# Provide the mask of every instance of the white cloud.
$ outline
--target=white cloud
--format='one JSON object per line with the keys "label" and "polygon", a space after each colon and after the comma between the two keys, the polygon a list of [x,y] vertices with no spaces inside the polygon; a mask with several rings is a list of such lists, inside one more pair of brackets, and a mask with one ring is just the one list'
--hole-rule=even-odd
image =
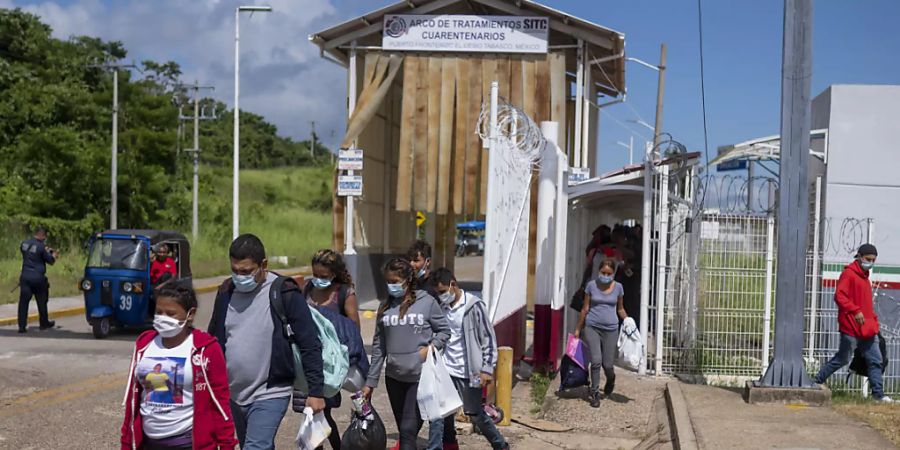
{"label": "white cloud", "polygon": [[[321,138],[332,145],[339,137],[331,139],[331,129],[339,136],[345,125],[346,71],[320,58],[318,48],[308,42],[308,34],[345,20],[350,13],[337,11],[331,0],[272,0],[259,3],[273,6],[273,13],[240,14],[241,108],[260,114],[279,127],[280,133],[301,139],[307,138],[310,120],[315,120]],[[38,15],[54,29],[54,36],[64,39],[74,35],[87,35],[122,41],[129,54],[128,59],[178,62],[182,67],[184,80],[214,85],[216,89],[211,95],[229,105],[233,105],[234,49],[234,13],[237,2],[213,0],[196,1],[154,0],[82,0],[77,2],[45,1],[28,2],[15,0],[11,3]],[[9,4],[9,0],[0,0],[0,5]]]}

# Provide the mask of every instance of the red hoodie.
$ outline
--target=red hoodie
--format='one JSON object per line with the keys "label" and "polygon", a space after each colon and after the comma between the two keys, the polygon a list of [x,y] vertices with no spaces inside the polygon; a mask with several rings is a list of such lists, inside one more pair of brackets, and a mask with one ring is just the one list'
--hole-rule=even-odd
{"label": "red hoodie", "polygon": [[[230,408],[230,395],[224,355],[216,339],[207,333],[194,329],[192,355],[191,359],[193,374],[193,404],[194,409],[192,435],[194,449],[215,450],[234,449],[238,443],[235,437],[235,431]],[[125,416],[121,431],[121,449],[141,450],[143,437],[142,422],[139,403],[143,387],[140,383],[135,383],[134,372],[146,349],[158,334],[154,329],[143,333],[138,337],[130,369],[124,403],[125,407]]]}
{"label": "red hoodie", "polygon": [[[838,307],[839,332],[861,339],[870,339],[878,334],[880,326],[874,308],[872,288],[869,279],[869,271],[863,270],[858,261],[854,261],[845,267],[839,278],[835,294],[835,301]],[[864,325],[858,325],[853,317],[860,312],[864,315],[865,321]]]}

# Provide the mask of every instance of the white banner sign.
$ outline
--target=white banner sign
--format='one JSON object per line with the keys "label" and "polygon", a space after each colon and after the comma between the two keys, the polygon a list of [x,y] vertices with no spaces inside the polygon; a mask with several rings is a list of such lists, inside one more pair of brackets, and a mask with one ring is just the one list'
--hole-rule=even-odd
{"label": "white banner sign", "polygon": [[339,150],[338,170],[350,170],[359,171],[363,170],[363,151],[360,149]]}
{"label": "white banner sign", "polygon": [[357,175],[351,176],[343,175],[338,177],[338,196],[362,196],[362,176]]}
{"label": "white banner sign", "polygon": [[388,14],[384,16],[382,48],[386,50],[472,52],[515,53],[547,53],[549,22],[548,17],[455,15],[402,15]]}

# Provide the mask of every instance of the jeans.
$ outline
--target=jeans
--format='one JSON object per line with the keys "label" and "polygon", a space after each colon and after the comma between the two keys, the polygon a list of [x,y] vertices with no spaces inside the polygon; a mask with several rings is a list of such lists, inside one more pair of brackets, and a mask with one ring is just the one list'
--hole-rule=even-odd
{"label": "jeans", "polygon": [[[480,431],[495,450],[508,448],[508,444],[498,430],[493,422],[484,411],[482,399],[482,388],[469,386],[468,380],[451,376],[455,387],[463,402],[463,410],[470,420]],[[430,422],[428,446],[427,450],[442,450],[444,443],[458,444],[455,427],[455,414]]]}
{"label": "jeans", "polygon": [[416,450],[417,435],[423,424],[417,400],[417,394],[418,382],[412,383],[402,382],[386,376],[385,381],[385,386],[398,429],[400,450]]}
{"label": "jeans", "polygon": [[291,396],[256,401],[243,407],[231,401],[231,408],[233,413],[235,426],[242,450],[274,450],[275,446],[274,441],[277,431],[290,403]]}
{"label": "jeans", "polygon": [[609,331],[599,330],[591,326],[585,326],[583,336],[589,348],[591,357],[590,371],[591,373],[591,393],[599,392],[600,370],[603,369],[608,383],[614,383],[615,378],[614,365],[617,349],[618,331]]}
{"label": "jeans", "polygon": [[841,332],[840,339],[839,349],[836,355],[823,366],[815,377],[815,382],[821,384],[825,382],[832,374],[841,368],[849,364],[857,346],[862,352],[867,364],[869,382],[872,390],[873,396],[877,399],[884,397],[882,378],[882,356],[879,349],[878,336],[865,340],[861,340]]}
{"label": "jeans", "polygon": [[49,323],[48,310],[49,284],[46,278],[41,275],[27,275],[23,273],[20,279],[20,292],[18,308],[18,326],[21,331],[27,328],[27,319],[30,301],[33,296],[36,300],[39,316],[39,326],[46,327]]}

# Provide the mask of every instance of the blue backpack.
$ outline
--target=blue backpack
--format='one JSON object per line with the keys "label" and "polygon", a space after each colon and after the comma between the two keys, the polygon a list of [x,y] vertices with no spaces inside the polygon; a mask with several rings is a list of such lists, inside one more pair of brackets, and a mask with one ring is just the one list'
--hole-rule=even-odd
{"label": "blue backpack", "polygon": [[[328,398],[338,394],[347,376],[349,365],[349,354],[347,346],[341,343],[333,324],[314,308],[309,308],[312,317],[318,328],[318,336],[322,346],[323,369],[324,381],[323,391],[324,397]],[[286,298],[281,295],[282,285],[287,278],[279,276],[273,283],[270,290],[270,302],[272,309],[283,324],[284,332],[290,343],[294,359],[295,378],[294,388],[304,392],[309,392],[308,385],[302,363],[300,350],[293,338],[294,333],[290,326],[285,307]]]}

